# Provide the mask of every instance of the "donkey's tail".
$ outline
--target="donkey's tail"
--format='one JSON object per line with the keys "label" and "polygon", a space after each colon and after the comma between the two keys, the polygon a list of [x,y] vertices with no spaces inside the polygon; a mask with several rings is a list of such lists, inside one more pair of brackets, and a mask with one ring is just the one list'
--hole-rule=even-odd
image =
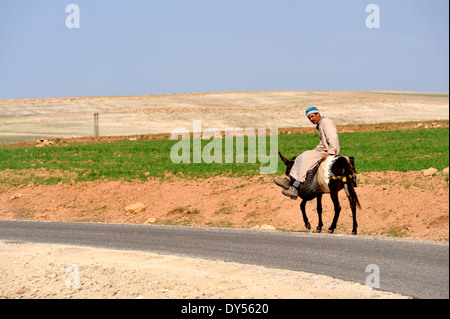
{"label": "donkey's tail", "polygon": [[360,209],[362,209],[357,195],[353,184],[353,181],[351,180],[347,177],[347,181],[344,183],[344,187],[347,197],[351,203],[353,205],[354,205]]}
{"label": "donkey's tail", "polygon": [[350,157],[350,161],[345,161],[347,162],[347,166],[345,170],[345,174],[344,187],[347,197],[352,205],[356,206],[360,209],[362,209],[357,195],[355,190],[356,182],[356,171],[354,167],[354,159]]}

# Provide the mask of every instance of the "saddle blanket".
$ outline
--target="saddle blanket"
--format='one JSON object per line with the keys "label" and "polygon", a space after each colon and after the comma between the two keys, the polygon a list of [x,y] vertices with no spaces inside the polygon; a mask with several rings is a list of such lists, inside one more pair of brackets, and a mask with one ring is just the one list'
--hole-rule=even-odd
{"label": "saddle blanket", "polygon": [[[326,160],[321,162],[316,175],[317,177],[318,184],[320,188],[321,191],[325,193],[330,193],[329,184],[330,181],[333,175],[331,171],[332,166],[339,157],[343,157],[340,155],[332,155],[326,158]],[[344,157],[346,158],[348,162],[349,161],[349,157]]]}

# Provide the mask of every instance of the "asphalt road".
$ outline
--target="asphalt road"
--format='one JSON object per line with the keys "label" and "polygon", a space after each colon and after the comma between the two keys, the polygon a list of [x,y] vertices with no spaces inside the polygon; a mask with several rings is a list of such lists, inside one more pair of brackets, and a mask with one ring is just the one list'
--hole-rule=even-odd
{"label": "asphalt road", "polygon": [[10,242],[31,242],[85,246],[123,250],[137,250],[157,253],[219,260],[328,275],[335,278],[366,284],[366,278],[374,272],[366,272],[367,265],[375,265],[379,268],[380,290],[389,291],[418,298],[449,298],[449,244],[415,240],[389,239],[379,237],[319,234],[296,232],[273,232],[237,229],[179,227],[139,225],[41,222],[23,221],[0,221],[0,240]]}

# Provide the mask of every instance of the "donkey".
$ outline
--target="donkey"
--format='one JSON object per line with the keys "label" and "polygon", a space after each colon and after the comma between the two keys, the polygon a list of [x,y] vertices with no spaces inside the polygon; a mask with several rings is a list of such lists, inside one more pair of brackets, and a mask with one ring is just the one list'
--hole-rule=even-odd
{"label": "donkey", "polygon": [[[337,158],[331,166],[331,177],[328,184],[329,190],[334,206],[335,215],[332,223],[328,231],[329,233],[333,233],[336,227],[341,209],[338,197],[338,192],[344,188],[352,210],[353,224],[352,234],[356,236],[358,225],[356,219],[356,208],[361,208],[355,189],[356,185],[356,172],[354,164],[354,159],[338,155]],[[321,161],[307,173],[305,181],[299,188],[299,195],[302,199],[300,207],[305,225],[308,230],[312,229],[306,214],[306,203],[312,199],[317,198],[317,211],[319,220],[317,232],[321,232],[323,224],[322,219],[322,195],[326,192],[320,187],[317,176],[319,167],[323,162]],[[279,156],[286,166],[286,176],[289,176],[291,169],[294,164],[296,157],[290,160],[285,157],[279,152]],[[290,182],[292,187],[293,181]]]}

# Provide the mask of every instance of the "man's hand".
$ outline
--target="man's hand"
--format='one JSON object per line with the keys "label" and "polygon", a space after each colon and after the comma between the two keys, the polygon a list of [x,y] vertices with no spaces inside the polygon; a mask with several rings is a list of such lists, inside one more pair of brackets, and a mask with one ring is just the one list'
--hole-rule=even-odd
{"label": "man's hand", "polygon": [[323,154],[322,161],[325,161],[330,155],[329,154],[325,154],[324,156]]}

